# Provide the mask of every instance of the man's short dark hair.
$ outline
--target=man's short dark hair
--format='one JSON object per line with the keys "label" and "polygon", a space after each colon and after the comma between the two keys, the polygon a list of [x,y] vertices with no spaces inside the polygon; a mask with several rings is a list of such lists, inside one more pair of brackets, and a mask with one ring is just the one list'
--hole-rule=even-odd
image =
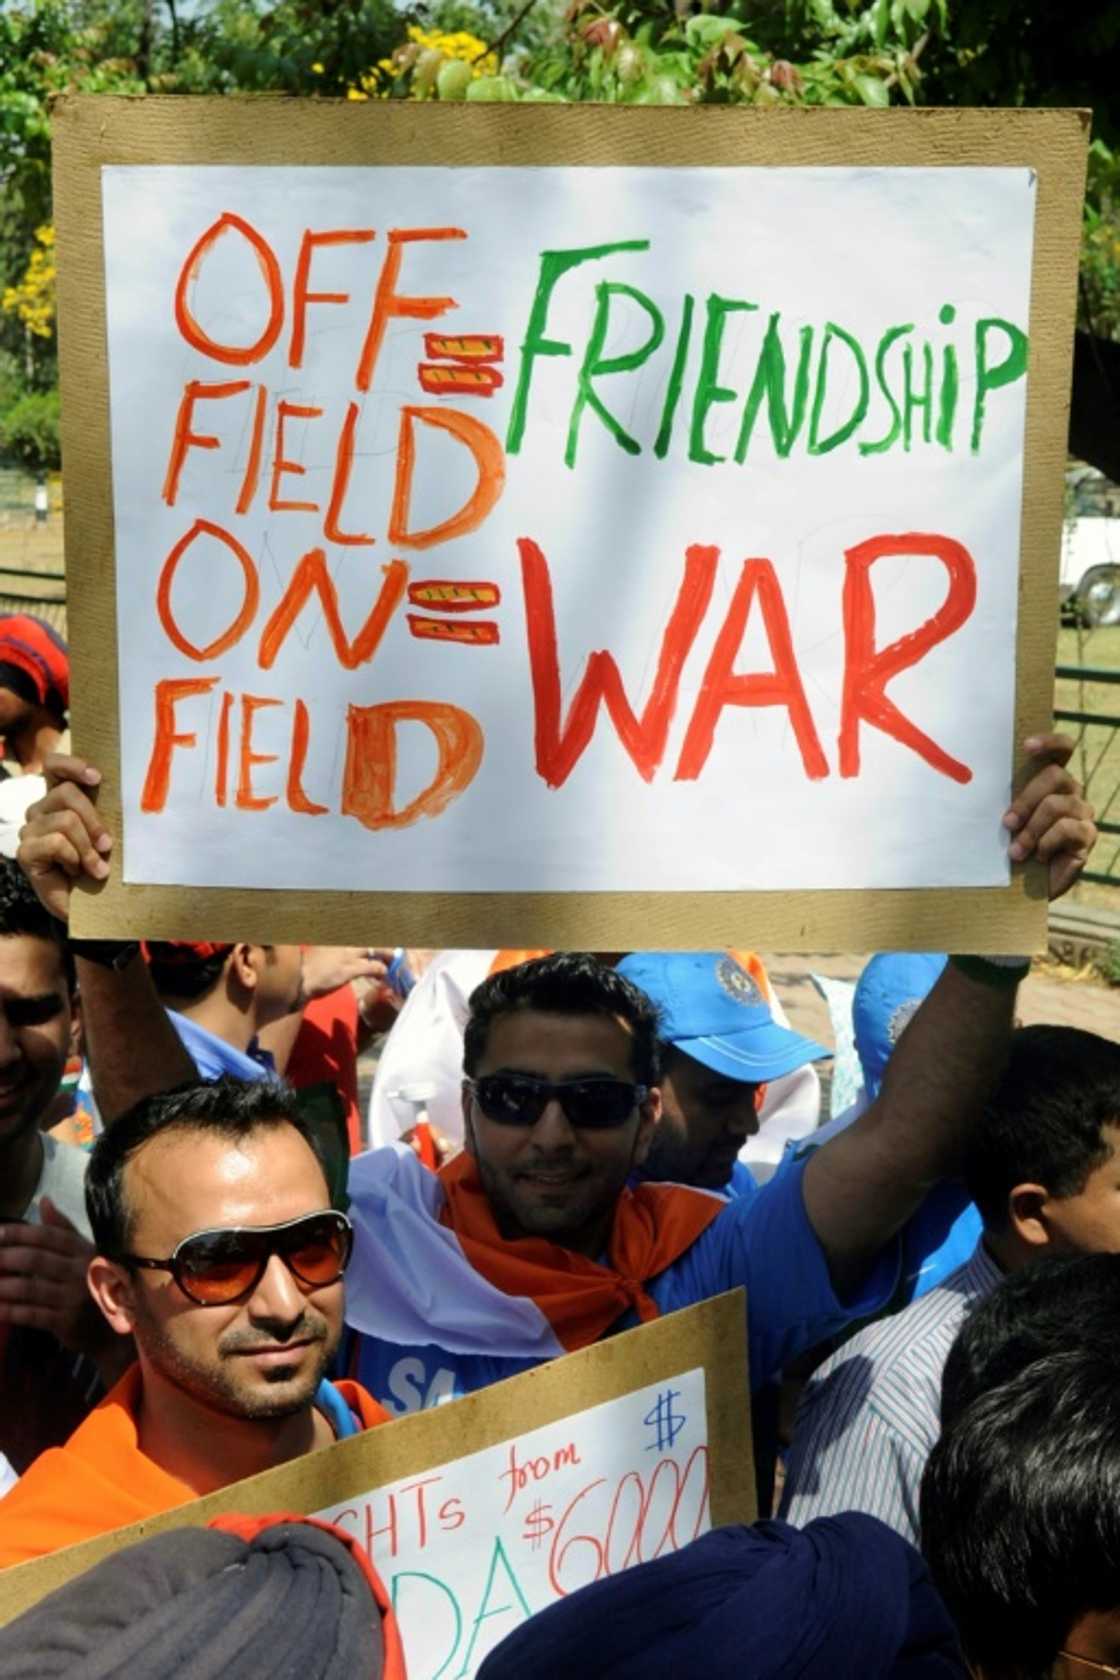
{"label": "man's short dark hair", "polygon": [[130,1159],[151,1137],[174,1130],[203,1131],[236,1143],[261,1130],[289,1124],[305,1139],[321,1166],[329,1184],[329,1173],[319,1140],[300,1112],[298,1094],[277,1080],[243,1081],[228,1076],[213,1082],[185,1084],[141,1100],[118,1117],[95,1141],[85,1181],[86,1207],[97,1252],[111,1258],[127,1252],[135,1215],[124,1192],[124,1171]]}
{"label": "man's short dark hair", "polygon": [[1010,1275],[971,1309],[950,1350],[942,1373],[941,1426],[946,1431],[976,1398],[1012,1378],[1035,1361],[1068,1351],[1094,1350],[1106,1359],[1116,1357],[1120,1383],[1120,1254],[1098,1253],[1085,1255],[1043,1256]]}
{"label": "man's short dark hair", "polygon": [[1102,1134],[1104,1126],[1120,1125],[1120,1046],[1093,1033],[1062,1026],[1033,1026],[1019,1029],[1012,1036],[1008,1066],[967,1149],[965,1164],[965,1182],[987,1228],[997,1231],[1007,1227],[1009,1194],[1017,1184],[1038,1183],[1059,1199],[1079,1194],[1093,1170],[1109,1158],[1111,1151]]}
{"label": "man's short dark hair", "polygon": [[632,1033],[631,1061],[636,1082],[655,1086],[659,1076],[658,1052],[659,1012],[651,1000],[623,976],[590,953],[556,952],[492,975],[475,989],[469,1000],[469,1015],[464,1034],[464,1072],[472,1078],[485,1051],[492,1022],[497,1018],[521,1010],[577,1015],[603,1015],[621,1020]]}
{"label": "man's short dark hair", "polygon": [[145,942],[144,953],[155,988],[158,994],[193,1003],[199,1001],[216,987],[227,965],[233,945],[207,946],[201,951],[184,942]]}
{"label": "man's short dark hair", "polygon": [[920,1492],[922,1547],[935,1582],[958,1628],[966,1658],[990,1680],[1046,1680],[1075,1623],[1087,1612],[1120,1608],[1120,1393],[1116,1362],[1091,1349],[1051,1354],[972,1402],[941,1438],[928,1460]]}
{"label": "man's short dark hair", "polygon": [[50,942],[58,947],[69,987],[73,990],[75,979],[74,963],[64,925],[44,908],[16,861],[10,858],[0,857],[0,937],[27,936]]}

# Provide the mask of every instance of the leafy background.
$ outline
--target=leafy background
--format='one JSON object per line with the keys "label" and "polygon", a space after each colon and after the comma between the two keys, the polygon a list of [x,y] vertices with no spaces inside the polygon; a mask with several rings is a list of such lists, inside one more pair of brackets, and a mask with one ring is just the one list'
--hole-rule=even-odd
{"label": "leafy background", "polygon": [[50,185],[49,105],[64,90],[113,94],[267,92],[358,100],[597,101],[649,105],[735,103],[759,106],[1090,105],[1095,117],[1079,287],[1079,330],[1071,435],[1079,454],[1120,479],[1120,6],[1113,0],[1033,0],[734,0],[718,7],[703,0],[572,0],[565,10],[553,0],[437,0],[409,7],[373,0],[19,0],[0,0],[0,455],[40,472],[58,466],[58,412]]}

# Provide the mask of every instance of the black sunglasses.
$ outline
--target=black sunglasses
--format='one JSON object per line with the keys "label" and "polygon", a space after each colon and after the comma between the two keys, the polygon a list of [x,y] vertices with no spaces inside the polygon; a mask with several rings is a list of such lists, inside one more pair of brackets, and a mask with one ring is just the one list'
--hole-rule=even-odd
{"label": "black sunglasses", "polygon": [[353,1243],[353,1229],[346,1215],[330,1210],[305,1215],[273,1226],[206,1229],[184,1238],[166,1260],[123,1254],[116,1258],[127,1267],[170,1271],[177,1285],[190,1300],[200,1305],[228,1305],[252,1293],[259,1285],[272,1255],[279,1255],[295,1278],[310,1289],[326,1287],[340,1280],[349,1260]]}
{"label": "black sunglasses", "polygon": [[495,1074],[464,1082],[485,1118],[498,1124],[528,1128],[536,1125],[550,1101],[557,1100],[573,1128],[590,1130],[615,1128],[624,1124],[650,1093],[647,1086],[606,1077],[577,1079],[555,1083],[529,1075]]}

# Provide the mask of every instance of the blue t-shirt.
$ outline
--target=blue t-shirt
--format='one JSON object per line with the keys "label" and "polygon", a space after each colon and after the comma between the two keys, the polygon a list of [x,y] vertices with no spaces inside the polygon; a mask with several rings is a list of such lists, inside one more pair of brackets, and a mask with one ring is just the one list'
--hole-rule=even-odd
{"label": "blue t-shirt", "polygon": [[759,1185],[747,1163],[739,1159],[735,1160],[729,1180],[722,1188],[722,1194],[731,1199],[743,1199],[754,1195],[759,1190]]}
{"label": "blue t-shirt", "polygon": [[[735,1159],[729,1179],[715,1192],[730,1199],[738,1199],[754,1194],[759,1186],[749,1166],[740,1159]],[[642,1169],[632,1173],[628,1182],[632,1186],[647,1182],[660,1182],[656,1175],[651,1175]]]}
{"label": "blue t-shirt", "polygon": [[[856,1298],[841,1302],[833,1289],[824,1253],[805,1211],[802,1192],[803,1168],[781,1173],[746,1197],[729,1201],[698,1239],[674,1262],[645,1286],[664,1314],[745,1285],[751,1386],[756,1390],[774,1378],[792,1358],[835,1334],[850,1322],[879,1312],[888,1302],[898,1279],[899,1249],[894,1241],[878,1256]],[[539,1364],[540,1360],[451,1353],[435,1344],[407,1346],[352,1334],[346,1362],[352,1375],[392,1413],[400,1414],[428,1408],[482,1388]],[[638,1316],[632,1309],[615,1322],[609,1334],[637,1326]]]}

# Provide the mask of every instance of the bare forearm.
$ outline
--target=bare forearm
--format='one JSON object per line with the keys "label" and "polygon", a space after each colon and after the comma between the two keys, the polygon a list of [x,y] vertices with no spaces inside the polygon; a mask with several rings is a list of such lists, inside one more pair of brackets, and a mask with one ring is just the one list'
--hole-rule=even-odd
{"label": "bare forearm", "polygon": [[959,1171],[968,1136],[1001,1074],[1006,1059],[1014,1013],[1015,989],[976,981],[950,964],[906,1029],[892,1057],[877,1102],[849,1128],[820,1149],[806,1167],[804,1186],[807,1211],[827,1252],[835,1280],[842,1288],[858,1281],[863,1268],[916,1209],[934,1183]]}
{"label": "bare forearm", "polygon": [[1005,1068],[1014,1018],[1016,988],[975,980],[950,963],[904,1033],[887,1067],[876,1109],[881,1111],[880,1126],[898,1173],[921,1188],[959,1170],[967,1137]]}
{"label": "bare forearm", "polygon": [[77,964],[85,1040],[97,1105],[106,1126],[141,1098],[197,1078],[197,1072],[155,992],[145,963],[139,955],[120,972],[78,957]]}

